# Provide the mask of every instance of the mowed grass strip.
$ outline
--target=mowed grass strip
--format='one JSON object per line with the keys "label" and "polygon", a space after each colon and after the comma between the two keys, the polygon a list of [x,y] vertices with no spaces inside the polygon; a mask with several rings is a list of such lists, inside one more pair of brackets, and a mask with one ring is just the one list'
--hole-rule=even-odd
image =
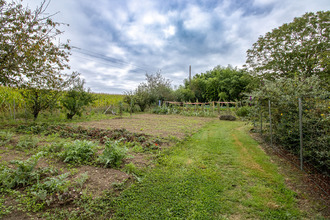
{"label": "mowed grass strip", "polygon": [[277,167],[271,163],[269,158],[248,134],[246,126],[241,122],[234,122],[216,121],[209,124],[185,142],[177,145],[165,152],[159,159],[159,164],[140,182],[123,192],[115,202],[115,219],[247,219],[291,219],[304,217],[296,207],[295,193],[289,190],[284,183],[284,179],[277,171]]}

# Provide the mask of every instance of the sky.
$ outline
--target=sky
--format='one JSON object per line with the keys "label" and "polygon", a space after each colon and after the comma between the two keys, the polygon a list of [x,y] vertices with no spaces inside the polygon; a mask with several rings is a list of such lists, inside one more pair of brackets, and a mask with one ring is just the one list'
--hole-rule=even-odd
{"label": "sky", "polygon": [[[51,0],[46,12],[50,14],[57,13],[52,20],[66,24],[59,28],[65,32],[56,40],[64,43],[68,38],[73,48],[69,63],[71,67],[70,71],[78,71],[86,82],[86,87],[97,93],[121,94],[125,91],[135,90],[141,82],[145,82],[145,73],[152,74],[160,71],[163,77],[170,79],[174,88],[183,84],[183,80],[189,77],[189,64],[193,75],[211,70],[218,65],[242,68],[246,60],[246,51],[262,36],[285,23],[291,22],[295,17],[299,17],[307,12],[326,11],[330,9],[330,0],[324,0],[92,0]],[[24,4],[33,9],[43,0],[23,0]]]}

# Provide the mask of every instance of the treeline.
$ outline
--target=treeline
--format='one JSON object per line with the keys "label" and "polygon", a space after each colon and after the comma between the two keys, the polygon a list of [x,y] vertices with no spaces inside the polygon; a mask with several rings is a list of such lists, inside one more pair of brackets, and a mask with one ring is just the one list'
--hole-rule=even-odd
{"label": "treeline", "polygon": [[185,79],[183,85],[180,85],[178,89],[173,89],[170,80],[164,78],[159,71],[155,74],[146,74],[146,82],[141,83],[136,90],[127,92],[124,101],[131,106],[132,103],[139,106],[141,111],[144,111],[146,108],[164,101],[195,102],[224,101],[242,101],[246,97],[246,93],[251,91],[253,78],[247,71],[229,66],[225,67],[217,66],[215,68],[200,74],[196,74],[191,80]]}

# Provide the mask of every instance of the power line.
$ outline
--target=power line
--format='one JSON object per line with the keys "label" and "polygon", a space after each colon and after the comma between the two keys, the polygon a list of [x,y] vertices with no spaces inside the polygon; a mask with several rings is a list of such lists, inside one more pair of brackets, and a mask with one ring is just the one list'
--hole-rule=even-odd
{"label": "power line", "polygon": [[[112,57],[107,56],[91,51],[75,47],[73,47],[74,51],[81,54],[91,57],[106,61],[108,66],[109,64],[107,63],[111,63],[116,65],[117,66],[111,65],[109,66],[111,66],[122,69],[124,69],[120,67],[127,66],[135,67],[135,69],[147,72],[152,72],[149,68],[155,69],[153,67],[149,66],[139,66],[126,61],[122,60]],[[80,58],[82,58],[81,56]],[[93,59],[92,61],[94,61]],[[104,62],[103,64],[105,64]],[[148,68],[145,68],[146,67]]]}

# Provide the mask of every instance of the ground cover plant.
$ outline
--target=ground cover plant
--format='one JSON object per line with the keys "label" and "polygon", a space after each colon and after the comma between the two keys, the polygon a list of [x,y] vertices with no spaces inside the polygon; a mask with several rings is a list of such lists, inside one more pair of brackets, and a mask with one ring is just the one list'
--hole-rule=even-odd
{"label": "ground cover plant", "polygon": [[124,191],[115,202],[115,219],[144,219],[148,218],[159,219],[267,219],[289,219],[302,218],[306,213],[301,212],[297,207],[296,194],[285,186],[284,178],[278,174],[276,167],[263,152],[256,142],[249,137],[242,122],[214,122],[188,140],[163,154],[158,160],[159,165],[141,182]]}
{"label": "ground cover plant", "polygon": [[[1,165],[1,192],[3,196],[0,200],[1,217],[20,219],[33,218],[56,219],[91,219],[96,217],[100,219],[118,219],[155,217],[176,218],[208,218],[212,219],[227,218],[298,218],[308,216],[305,212],[297,208],[296,194],[288,189],[283,182],[283,178],[255,142],[246,134],[249,127],[240,122],[221,122],[217,119],[176,116],[169,115],[160,117],[156,115],[145,114],[119,119],[113,119],[102,123],[100,128],[87,128],[92,124],[96,126],[98,122],[86,122],[82,125],[38,123],[8,126],[1,134],[8,143],[0,147]],[[37,144],[32,148],[21,149],[16,147],[23,136],[37,139]],[[157,126],[152,122],[157,117],[162,126]],[[175,129],[176,136],[169,135],[168,131]],[[119,129],[120,120],[127,129]],[[137,120],[139,125],[139,131],[133,127]],[[110,135],[101,143],[103,134]],[[208,126],[202,129],[203,125],[212,122]],[[144,211],[134,212],[141,207]],[[193,132],[197,132],[193,137],[189,137]],[[309,216],[317,216],[314,211]]]}
{"label": "ground cover plant", "polygon": [[[77,217],[89,218],[96,215],[100,215],[106,208],[102,206],[108,206],[109,199],[103,198],[111,196],[111,200],[116,197],[118,193],[136,181],[140,181],[144,175],[146,167],[151,165],[148,158],[156,157],[166,141],[166,146],[172,141],[178,141],[176,137],[160,137],[151,133],[147,134],[142,133],[142,128],[138,134],[119,127],[114,129],[88,128],[72,124],[35,122],[31,123],[27,122],[22,124],[11,124],[1,131],[1,147],[0,151],[1,161],[1,191],[5,197],[1,201],[2,210],[1,215],[10,218],[21,219],[29,217],[33,218],[38,217],[51,218],[52,213],[58,213],[54,216],[68,215],[66,211]],[[187,134],[183,127],[176,129]],[[104,212],[106,217],[111,213]],[[112,119],[114,123],[120,119]],[[93,203],[99,200],[101,204]],[[76,213],[70,207],[75,207]],[[166,125],[158,130],[165,129]],[[195,126],[200,126],[200,122]],[[102,208],[92,207],[97,206]]]}

